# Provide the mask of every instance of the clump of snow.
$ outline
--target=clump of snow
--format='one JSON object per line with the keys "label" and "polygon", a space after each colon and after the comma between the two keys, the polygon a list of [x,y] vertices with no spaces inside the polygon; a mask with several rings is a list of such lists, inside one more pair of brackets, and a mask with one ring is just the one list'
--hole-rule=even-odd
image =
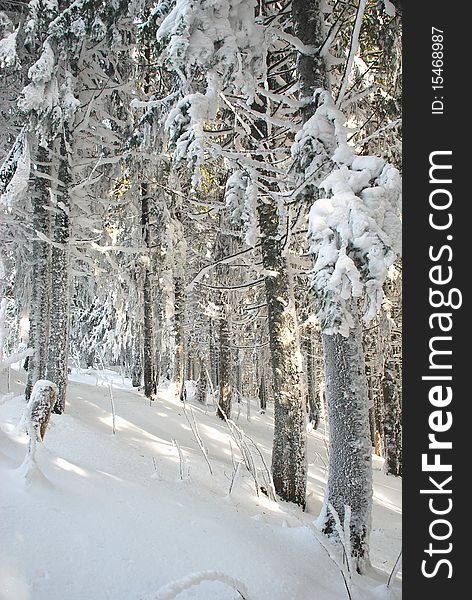
{"label": "clump of snow", "polygon": [[[194,185],[199,178],[199,168],[203,163],[203,157],[205,137],[203,126],[216,117],[220,91],[233,92],[245,97],[249,105],[253,102],[259,82],[264,79],[266,68],[265,58],[267,47],[264,28],[253,15],[258,5],[257,0],[198,0],[189,4],[186,0],[177,0],[174,7],[164,18],[156,34],[157,40],[165,49],[164,57],[167,67],[180,78],[185,95],[171,112],[166,124],[172,143],[176,145],[175,157],[178,162],[187,158],[195,173]],[[192,90],[191,82],[195,82],[196,91]]]}
{"label": "clump of snow", "polygon": [[389,269],[401,251],[401,223],[400,219],[401,179],[398,170],[381,158],[372,156],[355,156],[353,148],[347,143],[343,114],[335,106],[329,93],[317,90],[318,108],[296,137],[292,152],[300,181],[313,180],[312,189],[316,188],[316,199],[311,208],[309,216],[309,236],[312,242],[310,251],[314,256],[312,284],[318,301],[318,317],[325,333],[340,333],[347,337],[353,324],[349,308],[352,298],[364,299],[363,319],[367,323],[376,315],[383,298],[383,285]]}
{"label": "clump of snow", "polygon": [[330,168],[329,160],[347,164],[354,159],[354,149],[348,145],[344,125],[344,117],[341,111],[335,107],[330,94],[324,90],[320,89],[315,91],[313,102],[319,106],[314,114],[297,134],[292,149],[292,154],[296,170],[299,175],[299,181],[308,180],[316,176],[316,180],[320,181],[324,173],[329,172]]}
{"label": "clump of snow", "polygon": [[0,40],[0,69],[9,68],[16,66],[18,62],[18,58],[16,50],[16,41],[18,30],[10,33]]}
{"label": "clump of snow", "polygon": [[[61,124],[72,119],[74,114],[80,106],[80,101],[74,96],[75,79],[70,71],[66,71],[59,82],[57,75],[56,59],[51,43],[47,40],[43,43],[41,55],[27,72],[31,82],[23,88],[22,93],[18,101],[18,106],[24,113],[34,113],[37,119],[36,130],[40,139],[40,144],[44,144],[44,138],[52,136],[59,130]],[[71,33],[79,38],[84,24],[81,18],[72,23]]]}
{"label": "clump of snow", "polygon": [[29,146],[26,133],[23,129],[14,144],[10,153],[8,154],[0,168],[0,203],[9,208],[22,198],[28,187],[31,165]]}
{"label": "clump of snow", "polygon": [[233,173],[227,180],[225,195],[226,205],[230,212],[232,220],[243,222],[245,237],[245,241],[248,246],[255,246],[257,241],[257,212],[258,189],[255,180],[256,174],[238,170]]}
{"label": "clump of snow", "polygon": [[[6,356],[5,352],[6,348],[5,347],[8,334],[8,329],[6,321],[7,305],[7,300],[3,297],[0,302],[0,373],[15,364],[18,363],[28,356],[32,355],[33,351],[31,348],[25,348],[23,344],[20,344],[17,351]],[[0,259],[0,278],[3,267],[3,263]]]}
{"label": "clump of snow", "polygon": [[170,65],[183,73],[192,68],[202,69],[217,72],[222,81],[234,89],[248,91],[249,97],[253,97],[255,88],[252,81],[263,76],[265,69],[264,51],[265,47],[264,29],[253,17],[258,4],[257,0],[198,0],[189,4],[186,0],[177,0],[173,9],[164,19],[156,35],[158,42],[167,43],[166,56]]}
{"label": "clump of snow", "polygon": [[383,0],[384,4],[385,10],[388,16],[393,17],[396,15],[396,9],[394,4],[389,0]]}
{"label": "clump of snow", "polygon": [[106,26],[101,18],[97,15],[94,20],[92,24],[91,31],[91,36],[93,40],[100,41],[105,38],[107,30]]}
{"label": "clump of snow", "polygon": [[52,409],[53,409],[58,393],[57,387],[51,380],[42,379],[35,382],[31,392],[31,396],[25,409],[20,422],[19,428],[24,427],[30,437],[39,441],[43,440]]}
{"label": "clump of snow", "polygon": [[216,571],[203,571],[205,572],[196,573],[183,578],[178,581],[172,583],[165,586],[158,591],[156,598],[156,600],[172,600],[182,592],[192,587],[196,586],[205,581],[214,581],[223,583],[234,589],[238,592],[240,597],[249,598],[249,595],[244,584],[242,582],[230,577],[224,573]]}
{"label": "clump of snow", "polygon": [[83,38],[86,34],[86,23],[84,19],[80,17],[78,18],[73,20],[70,25],[70,31],[75,37],[79,38]]}
{"label": "clump of snow", "polygon": [[52,48],[49,42],[45,41],[43,45],[42,52],[39,59],[29,68],[28,75],[34,84],[44,84],[50,81],[55,63],[55,56]]}
{"label": "clump of snow", "polygon": [[46,113],[51,112],[52,108],[58,104],[57,97],[58,96],[57,83],[54,77],[55,55],[50,44],[47,40],[43,45],[42,52],[39,59],[29,68],[28,75],[31,81],[23,90],[18,103],[19,108],[25,112],[33,111]]}
{"label": "clump of snow", "polygon": [[33,387],[29,401],[23,411],[20,421],[17,426],[16,430],[20,432],[25,431],[28,436],[28,445],[26,454],[22,463],[17,470],[25,480],[31,483],[33,478],[45,479],[36,461],[37,443],[43,441],[47,426],[50,418],[51,412],[57,398],[57,386],[52,382],[48,380],[38,380]]}
{"label": "clump of snow", "polygon": [[65,81],[61,88],[61,106],[62,104],[64,118],[67,120],[71,120],[74,114],[80,106],[80,100],[74,96],[74,92],[75,80],[73,76],[70,72],[66,72],[65,77]]}
{"label": "clump of snow", "polygon": [[211,119],[216,112],[216,103],[214,95],[210,89],[206,94],[197,93],[188,95],[177,103],[175,107],[170,111],[165,123],[165,129],[168,133],[170,142],[175,145],[174,160],[177,165],[185,161],[194,170],[194,183],[199,179],[199,167],[203,165],[205,152],[204,143],[203,123]]}

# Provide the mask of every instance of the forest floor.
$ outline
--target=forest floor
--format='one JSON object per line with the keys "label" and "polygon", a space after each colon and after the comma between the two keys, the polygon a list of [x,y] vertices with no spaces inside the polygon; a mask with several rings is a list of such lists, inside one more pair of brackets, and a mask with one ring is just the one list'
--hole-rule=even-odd
{"label": "forest floor", "polygon": [[[322,428],[308,433],[309,463],[307,511],[256,493],[254,481],[243,463],[234,471],[243,456],[227,425],[216,418],[214,409],[188,401],[185,406],[174,399],[170,389],[162,389],[152,405],[124,379],[112,371],[72,373],[65,415],[53,415],[43,444],[37,446],[36,467],[25,474],[23,462],[29,438],[16,430],[24,405],[24,372],[11,371],[11,394],[5,396],[7,382],[0,380],[0,600],[150,600],[154,598],[185,600],[242,600],[231,584],[237,586],[246,600],[340,600],[349,599],[340,570],[317,539],[314,523],[320,512],[326,480],[326,437]],[[401,479],[383,475],[381,458],[374,457],[374,502],[370,568],[365,576],[352,575],[351,600],[397,600],[401,595],[401,572],[387,590],[386,583],[401,548]],[[260,415],[254,402],[249,421],[245,402],[232,418],[257,445],[244,438],[262,484],[264,480],[264,460],[269,466],[273,425],[272,410]],[[208,464],[193,432],[197,432],[207,450]],[[116,431],[114,435],[110,393],[113,397]],[[192,580],[199,584],[175,594]],[[220,581],[197,581],[210,571],[209,577]]]}

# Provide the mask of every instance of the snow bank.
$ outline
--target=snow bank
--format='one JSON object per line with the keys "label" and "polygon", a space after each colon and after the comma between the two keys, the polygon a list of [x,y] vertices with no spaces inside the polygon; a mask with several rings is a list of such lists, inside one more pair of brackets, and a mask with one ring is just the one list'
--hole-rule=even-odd
{"label": "snow bank", "polygon": [[[307,511],[256,494],[253,481],[243,463],[231,487],[235,467],[242,459],[224,423],[217,419],[211,407],[191,406],[212,470],[212,475],[186,417],[182,403],[174,399],[171,390],[161,390],[153,406],[116,373],[112,380],[116,413],[116,435],[112,435],[110,404],[105,381],[92,374],[75,375],[69,385],[69,396],[64,415],[51,415],[47,435],[35,454],[38,468],[26,487],[24,476],[18,469],[25,455],[28,435],[14,431],[24,407],[22,373],[13,371],[11,385],[14,396],[0,405],[0,509],[3,515],[0,524],[0,600],[149,600],[179,591],[176,600],[241,600],[235,586],[250,600],[309,600],[316,589],[317,600],[345,600],[346,592],[339,570],[311,532],[311,525],[320,511],[326,479],[326,450],[323,429],[310,433],[308,443],[309,466]],[[379,586],[385,585],[400,548],[400,480],[382,475],[380,459],[374,458],[374,526],[371,546],[374,567],[367,576],[353,581],[354,592],[363,600],[378,600]],[[271,405],[264,416],[256,413],[256,401],[250,422],[241,417],[238,423],[257,444],[269,465],[273,422]],[[177,440],[189,468],[189,478],[182,481],[179,475],[179,453],[172,440]],[[0,394],[7,382],[0,380]]]}

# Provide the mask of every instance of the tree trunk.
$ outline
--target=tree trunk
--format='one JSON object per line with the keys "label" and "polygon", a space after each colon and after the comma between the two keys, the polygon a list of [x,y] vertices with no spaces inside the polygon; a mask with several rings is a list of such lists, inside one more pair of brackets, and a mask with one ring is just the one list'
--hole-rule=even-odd
{"label": "tree trunk", "polygon": [[143,338],[143,361],[144,393],[147,398],[154,401],[157,391],[157,384],[155,366],[154,335],[154,318],[153,282],[151,264],[150,214],[150,203],[149,192],[147,183],[141,183],[141,216],[142,236],[144,244],[148,251],[147,261],[145,267],[143,286],[143,309],[144,315]]}
{"label": "tree trunk", "polygon": [[362,341],[362,331],[357,312],[357,308],[353,302],[351,306],[355,324],[347,338],[339,334],[330,335],[322,334],[325,362],[326,384],[326,398],[329,434],[329,453],[328,482],[325,499],[327,509],[324,530],[326,534],[335,534],[335,526],[330,504],[337,513],[343,524],[346,506],[350,507],[351,513],[350,523],[352,554],[356,561],[360,572],[368,562],[368,539],[371,524],[372,482],[371,449],[369,423],[367,389]]}
{"label": "tree trunk", "polygon": [[[372,405],[370,409],[369,407],[369,421],[370,431],[371,445],[374,449],[375,446],[376,438],[376,430],[375,415],[374,408]],[[369,403],[370,405],[370,400]]]}
{"label": "tree trunk", "polygon": [[195,396],[195,400],[202,404],[206,404],[206,398],[208,383],[206,371],[204,362],[203,358],[199,358],[199,376],[196,388]]}
{"label": "tree trunk", "polygon": [[[370,392],[373,398],[375,429],[374,446],[375,452],[378,456],[382,456],[383,452],[382,446],[384,441],[384,404],[382,394],[382,384],[378,375],[374,375],[372,378],[372,388]],[[369,406],[372,406],[371,401],[369,397]]]}
{"label": "tree trunk", "polygon": [[260,405],[260,409],[262,413],[265,413],[267,406],[267,391],[266,387],[265,378],[263,374],[260,379],[258,390],[259,401]]}
{"label": "tree trunk", "polygon": [[[346,505],[350,507],[352,513],[350,526],[351,532],[352,553],[360,571],[368,561],[368,539],[370,531],[372,495],[372,471],[367,389],[362,341],[362,332],[357,313],[357,306],[352,301],[352,310],[355,322],[348,339],[338,334],[330,335],[322,334],[325,366],[326,400],[330,438],[330,448],[326,500],[339,515],[342,524]],[[330,89],[324,58],[320,53],[310,56],[299,52],[297,66],[299,90],[299,98],[306,104],[301,112],[304,123],[313,115],[317,107],[312,101],[314,91],[318,88]],[[324,40],[324,26],[320,0],[313,0],[308,4],[303,0],[293,0],[292,7],[295,35],[305,44],[319,48]],[[333,516],[328,508],[324,532],[330,534],[335,533]],[[312,202],[317,201],[314,193]]]}
{"label": "tree trunk", "polygon": [[232,393],[232,388],[230,375],[231,371],[230,333],[229,328],[227,312],[224,307],[222,300],[219,301],[223,309],[219,324],[219,342],[220,346],[219,357],[219,403],[217,415],[222,419],[231,417]]}
{"label": "tree trunk", "polygon": [[307,388],[308,410],[308,420],[316,431],[319,424],[320,418],[320,406],[319,397],[317,391],[315,366],[314,357],[314,352],[312,336],[312,332],[308,331],[305,338],[305,360],[306,368]]}
{"label": "tree trunk", "polygon": [[[297,59],[297,70],[299,89],[299,97],[305,104],[301,111],[304,123],[314,114],[316,107],[311,101],[316,88],[329,89],[329,85],[324,57],[317,53],[310,55],[298,52]],[[324,27],[322,14],[320,8],[321,0],[312,0],[308,2],[304,0],[292,0],[292,13],[294,24],[294,33],[302,43],[319,48],[324,40]]]}
{"label": "tree trunk", "polygon": [[45,178],[50,166],[50,157],[49,150],[39,146],[37,152],[35,179],[35,187],[33,199],[33,227],[35,237],[33,241],[33,263],[31,303],[29,317],[30,324],[29,341],[29,346],[33,348],[33,353],[28,362],[28,374],[25,397],[29,400],[35,382],[44,379],[46,370],[49,327],[50,280],[51,258],[51,248],[49,243],[41,239],[36,235],[39,233],[49,237],[50,219],[50,214],[47,208],[49,201],[49,180]]}
{"label": "tree trunk", "polygon": [[210,316],[209,321],[209,351],[210,365],[209,367],[212,386],[215,390],[219,385],[219,375],[218,354],[217,345],[215,341],[215,334],[214,321]]}
{"label": "tree trunk", "polygon": [[175,350],[174,372],[175,390],[175,397],[181,400],[184,399],[185,390],[184,381],[184,293],[184,284],[182,276],[174,276],[174,328]]}
{"label": "tree trunk", "polygon": [[399,395],[399,391],[396,382],[396,366],[393,359],[389,358],[386,362],[384,371],[383,388],[384,418],[384,425],[383,429],[384,439],[385,467],[385,473],[397,476],[401,476],[402,472],[401,441],[401,409]]}
{"label": "tree trunk", "polygon": [[142,362],[142,351],[143,347],[142,340],[142,333],[140,324],[136,322],[138,320],[133,316],[132,331],[132,338],[131,361],[130,367],[132,384],[133,387],[138,388],[141,386],[142,382],[143,369]]}
{"label": "tree trunk", "polygon": [[[279,229],[280,223],[278,207],[273,194],[259,195],[257,206],[257,215],[260,232],[263,269],[270,274],[265,276],[264,284],[267,305],[269,340],[273,378],[274,414],[274,432],[272,454],[272,474],[275,491],[283,500],[296,503],[304,508],[306,501],[307,467],[306,444],[306,397],[303,378],[297,316],[292,283]],[[254,148],[254,156],[262,165],[267,161],[267,157],[258,153],[259,148],[269,144],[265,141],[269,133],[266,121],[262,120],[255,122],[251,129]],[[273,176],[262,169],[259,171],[262,181],[266,176],[265,187],[274,188]],[[253,103],[253,109],[261,113],[266,110],[262,100],[261,104]],[[273,55],[268,55],[268,69],[275,59]],[[274,78],[268,85],[277,85]]]}
{"label": "tree trunk", "polygon": [[275,489],[278,495],[284,500],[293,502],[304,507],[306,499],[307,460],[306,455],[306,398],[303,390],[300,347],[292,286],[289,276],[287,262],[282,253],[282,245],[278,229],[279,221],[276,203],[271,197],[266,197],[258,202],[258,209],[263,267],[272,273],[265,280],[265,287],[268,310],[268,323],[272,365],[274,380],[274,433],[272,457],[272,472]]}
{"label": "tree trunk", "polygon": [[[222,419],[231,417],[233,386],[234,379],[232,375],[233,368],[231,346],[230,324],[229,322],[230,314],[228,303],[227,292],[223,291],[218,291],[215,301],[218,307],[219,317],[218,331],[219,335],[218,372],[219,394],[217,416]],[[225,230],[228,226],[225,220],[224,215],[220,215],[219,232],[215,242],[215,257],[221,260],[233,251],[232,238]],[[228,283],[231,278],[228,267],[221,263],[217,268],[218,279],[223,285]]]}
{"label": "tree trunk", "polygon": [[68,135],[65,131],[60,140],[60,152],[57,188],[57,203],[52,236],[53,245],[51,251],[52,261],[51,270],[50,325],[47,370],[47,378],[55,383],[57,390],[57,400],[53,410],[56,414],[64,413],[68,375],[69,341],[69,328],[70,324],[69,315],[70,298],[69,287],[69,238],[70,234],[69,215],[69,191],[71,184],[71,178],[69,161],[70,151]]}

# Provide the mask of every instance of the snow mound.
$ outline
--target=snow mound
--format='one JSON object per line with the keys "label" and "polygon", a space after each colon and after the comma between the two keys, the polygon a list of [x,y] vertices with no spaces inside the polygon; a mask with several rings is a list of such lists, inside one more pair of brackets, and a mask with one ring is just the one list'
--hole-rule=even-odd
{"label": "snow mound", "polygon": [[[323,429],[309,434],[309,493],[306,513],[291,504],[276,502],[257,490],[226,424],[217,419],[213,407],[176,401],[169,389],[160,391],[152,405],[124,379],[110,370],[103,378],[94,373],[71,374],[68,403],[64,415],[52,415],[44,442],[38,442],[35,458],[37,467],[27,483],[20,468],[28,448],[28,436],[16,428],[24,408],[22,375],[12,370],[11,390],[6,390],[6,379],[0,381],[0,394],[11,393],[0,406],[0,508],[3,517],[0,523],[0,600],[149,600],[153,599],[202,600],[256,600],[310,600],[315,589],[317,600],[341,600],[347,596],[340,571],[313,534],[313,522],[320,512],[326,479],[326,449]],[[382,475],[380,459],[374,459],[374,525],[371,554],[375,565],[366,576],[353,579],[353,597],[374,600],[380,598],[400,548],[400,480]],[[250,423],[242,415],[237,423],[256,444],[268,465],[270,458],[273,419],[270,405],[265,415],[257,414],[255,400]],[[116,434],[113,434],[108,384],[113,386]],[[195,424],[212,470],[211,474],[195,433]],[[188,476],[182,476],[182,460],[186,462]],[[397,594],[400,586],[397,579],[392,590]]]}

